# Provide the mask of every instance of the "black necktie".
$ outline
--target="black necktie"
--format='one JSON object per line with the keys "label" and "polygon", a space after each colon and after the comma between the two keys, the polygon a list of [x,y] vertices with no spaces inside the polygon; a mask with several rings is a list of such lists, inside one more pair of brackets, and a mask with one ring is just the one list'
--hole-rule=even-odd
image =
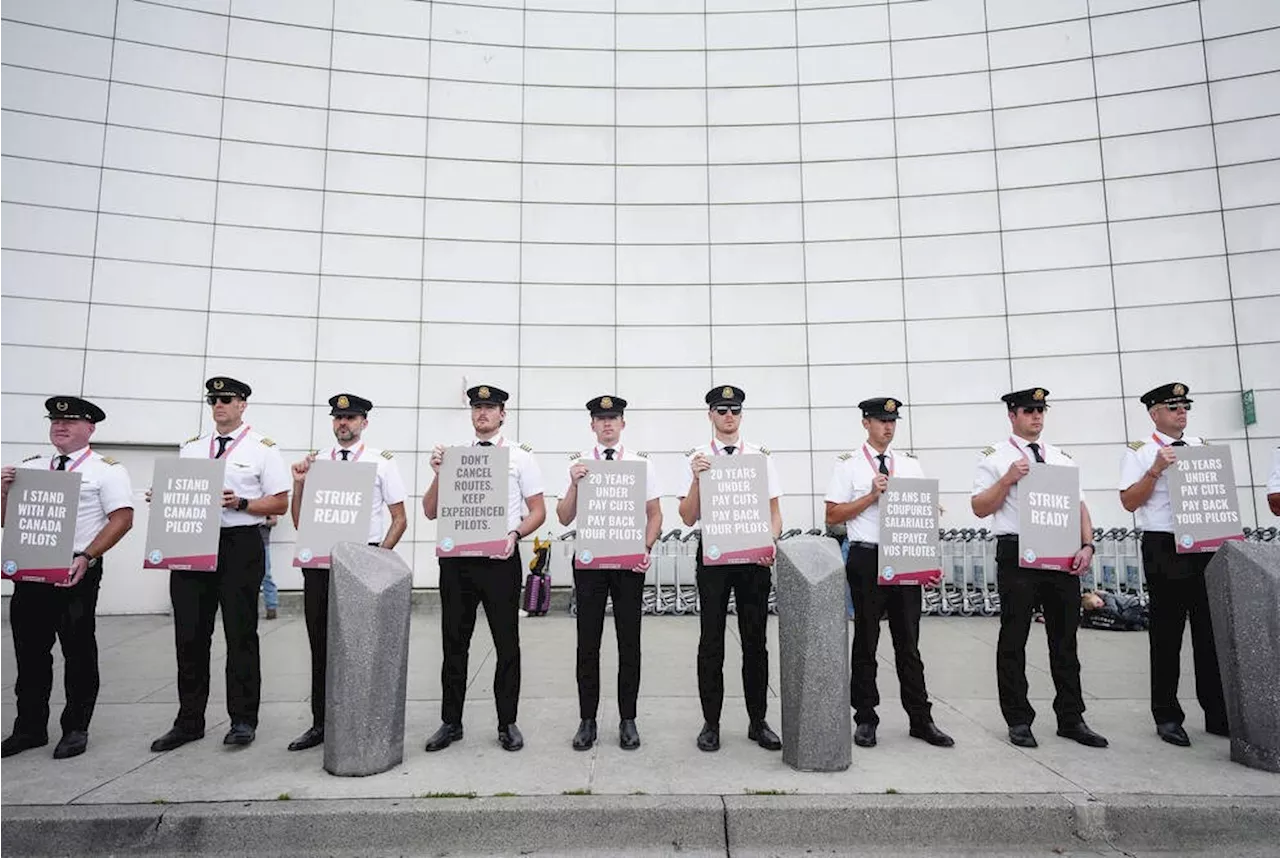
{"label": "black necktie", "polygon": [[1183,446],[1187,446],[1187,442],[1183,440],[1174,440],[1170,446],[1177,447]]}
{"label": "black necktie", "polygon": [[215,458],[220,458],[224,455],[227,446],[233,439],[229,436],[220,436],[217,438],[218,448]]}
{"label": "black necktie", "polygon": [[1040,451],[1040,445],[1037,443],[1029,443],[1028,446],[1032,452],[1037,463],[1044,463],[1044,459]]}
{"label": "black necktie", "polygon": [[64,455],[59,455],[57,458],[57,465],[56,470],[65,472],[67,463],[71,457]]}
{"label": "black necktie", "polygon": [[606,448],[604,452],[605,459],[610,461],[614,460],[615,452],[616,452],[614,448]]}
{"label": "black necktie", "polygon": [[478,444],[480,446],[484,446],[486,447],[493,446],[493,442],[489,441],[479,441]]}
{"label": "black necktie", "polygon": [[732,455],[737,448],[735,445],[726,445],[723,449],[727,455]]}
{"label": "black necktie", "polygon": [[885,475],[889,475],[890,471],[886,462],[886,454],[879,454],[875,457],[879,460],[879,473]]}
{"label": "black necktie", "polygon": [[345,449],[340,451],[341,456],[343,461],[348,461],[349,459],[350,451]]}

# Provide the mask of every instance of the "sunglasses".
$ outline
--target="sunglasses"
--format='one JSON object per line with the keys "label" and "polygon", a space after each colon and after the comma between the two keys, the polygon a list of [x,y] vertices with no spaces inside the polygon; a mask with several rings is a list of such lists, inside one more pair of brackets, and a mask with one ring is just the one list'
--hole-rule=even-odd
{"label": "sunglasses", "polygon": [[205,399],[210,406],[216,403],[229,404],[236,400],[238,397],[234,395],[225,394],[223,395],[208,395]]}
{"label": "sunglasses", "polygon": [[1043,413],[1047,410],[1048,406],[1040,405],[1042,406],[1024,406],[1020,408],[1021,412],[1024,414],[1039,413]]}
{"label": "sunglasses", "polygon": [[1167,411],[1175,413],[1184,412],[1189,412],[1192,406],[1189,404],[1164,404],[1164,407]]}
{"label": "sunglasses", "polygon": [[740,414],[742,410],[742,406],[738,405],[720,405],[713,409],[717,414],[722,415],[732,414],[736,415]]}

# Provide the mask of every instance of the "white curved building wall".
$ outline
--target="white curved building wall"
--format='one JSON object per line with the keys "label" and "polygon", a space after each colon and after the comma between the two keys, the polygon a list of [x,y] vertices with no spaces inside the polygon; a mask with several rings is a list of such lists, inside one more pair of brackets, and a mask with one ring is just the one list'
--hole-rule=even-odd
{"label": "white curved building wall", "polygon": [[[1008,432],[999,394],[1038,383],[1054,391],[1047,436],[1076,455],[1099,524],[1131,525],[1114,491],[1123,442],[1151,431],[1137,394],[1173,378],[1193,386],[1192,432],[1232,444],[1246,522],[1272,523],[1261,494],[1280,422],[1280,10],[1274,0],[912,0],[901,2],[742,0],[545,0],[430,3],[402,0],[5,0],[3,18],[3,456],[8,463],[46,442],[41,400],[52,392],[83,393],[111,413],[95,440],[104,445],[172,445],[208,424],[201,380],[225,372],[255,386],[249,421],[277,439],[289,459],[330,439],[325,398],[344,389],[375,400],[368,440],[394,450],[413,492],[405,551],[423,584],[434,583],[433,529],[417,508],[432,444],[466,436],[462,388],[484,380],[511,390],[510,434],[536,447],[552,493],[563,483],[567,454],[590,443],[583,401],[604,391],[631,399],[627,443],[653,452],[674,494],[681,452],[707,437],[702,395],[712,384],[735,383],[749,392],[745,435],[774,449],[784,483],[787,526],[818,523],[832,456],[861,439],[856,401],[891,394],[910,403],[899,437],[942,482],[949,526],[970,524],[967,497],[977,450]],[[1243,426],[1239,391],[1256,389],[1258,424]]]}

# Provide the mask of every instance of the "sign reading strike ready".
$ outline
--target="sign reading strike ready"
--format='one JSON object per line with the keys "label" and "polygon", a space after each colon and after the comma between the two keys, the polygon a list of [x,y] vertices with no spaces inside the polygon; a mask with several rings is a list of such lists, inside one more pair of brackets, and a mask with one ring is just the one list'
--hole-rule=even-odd
{"label": "sign reading strike ready", "polygon": [[221,512],[226,460],[168,458],[156,460],[153,474],[151,511],[148,522],[144,568],[204,571],[216,571],[221,524]]}
{"label": "sign reading strike ready", "polygon": [[576,566],[581,569],[632,569],[643,560],[646,524],[646,463],[642,461],[595,461],[588,464],[589,471],[578,483],[576,550]]}
{"label": "sign reading strike ready", "polygon": [[932,582],[941,576],[941,559],[938,520],[938,480],[932,479],[892,477],[887,488],[880,496],[878,507],[880,520],[878,582],[882,585],[912,585]]}
{"label": "sign reading strike ready", "polygon": [[499,557],[505,552],[508,534],[507,515],[510,452],[506,447],[492,446],[448,447],[444,453],[438,479],[438,502],[437,557]]}
{"label": "sign reading strike ready", "polygon": [[1072,467],[1035,463],[1028,474],[1018,483],[1019,547],[1019,567],[1070,571],[1073,558],[1081,546],[1079,470]]}
{"label": "sign reading strike ready", "polygon": [[64,583],[68,578],[74,551],[74,541],[82,474],[68,471],[46,471],[19,467],[9,493],[5,515],[6,520],[1,551],[3,556],[3,577],[7,579],[51,583]]}
{"label": "sign reading strike ready", "polygon": [[1176,549],[1178,553],[1214,551],[1226,541],[1243,537],[1230,449],[1225,446],[1176,447],[1177,462],[1167,470],[1169,495],[1173,514]]}
{"label": "sign reading strike ready", "polygon": [[365,462],[318,461],[313,462],[307,473],[300,515],[293,566],[310,568],[329,568],[333,545],[343,542],[367,544],[372,513],[372,495],[377,474],[377,464]]}
{"label": "sign reading strike ready", "polygon": [[699,474],[702,556],[704,565],[757,564],[773,554],[774,548],[772,533],[766,459],[760,454],[711,457],[711,468]]}

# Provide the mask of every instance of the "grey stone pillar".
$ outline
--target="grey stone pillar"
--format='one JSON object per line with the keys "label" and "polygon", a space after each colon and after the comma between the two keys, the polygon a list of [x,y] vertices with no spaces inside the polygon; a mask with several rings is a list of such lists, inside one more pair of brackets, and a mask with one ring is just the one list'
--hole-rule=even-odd
{"label": "grey stone pillar", "polygon": [[780,542],[777,563],[782,719],[783,761],[801,771],[843,771],[851,765],[851,717],[849,697],[849,644],[845,602],[845,571],[838,545],[829,537],[801,536]]}
{"label": "grey stone pillar", "polygon": [[1231,759],[1243,765],[1280,773],[1280,545],[1230,541],[1219,549],[1206,570],[1208,594],[1231,734]]}
{"label": "grey stone pillar", "polygon": [[394,551],[353,543],[340,543],[333,548],[328,617],[328,652],[326,682],[324,767],[331,775],[362,776],[384,772],[403,761],[412,571]]}

